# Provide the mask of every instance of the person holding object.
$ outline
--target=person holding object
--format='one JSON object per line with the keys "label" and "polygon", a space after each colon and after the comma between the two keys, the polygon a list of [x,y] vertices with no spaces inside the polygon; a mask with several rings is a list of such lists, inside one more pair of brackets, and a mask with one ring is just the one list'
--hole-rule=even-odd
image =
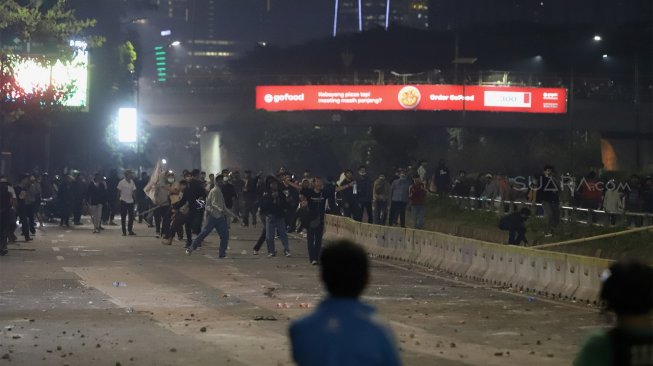
{"label": "person holding object", "polygon": [[526,228],[524,224],[526,220],[530,217],[531,211],[527,208],[523,208],[518,212],[514,212],[505,216],[500,220],[499,224],[499,228],[504,231],[509,231],[508,244],[515,245],[520,245],[523,241],[526,245],[528,242],[525,236]]}
{"label": "person holding object", "polygon": [[223,176],[219,176],[216,179],[216,184],[214,187],[209,193],[206,200],[205,210],[207,213],[207,220],[205,225],[201,232],[195,239],[190,247],[186,249],[186,254],[190,255],[195,250],[201,245],[203,240],[215,229],[220,237],[219,254],[219,258],[225,258],[228,245],[229,235],[229,228],[227,216],[227,210],[221,188],[217,184],[218,179],[222,180]]}
{"label": "person holding object", "polygon": [[289,330],[293,359],[300,366],[397,366],[401,364],[395,340],[390,329],[379,320],[374,308],[358,300],[369,281],[369,263],[366,252],[359,246],[347,240],[341,240],[327,246],[321,254],[321,278],[328,292],[327,298],[320,303],[315,312],[291,323]]}

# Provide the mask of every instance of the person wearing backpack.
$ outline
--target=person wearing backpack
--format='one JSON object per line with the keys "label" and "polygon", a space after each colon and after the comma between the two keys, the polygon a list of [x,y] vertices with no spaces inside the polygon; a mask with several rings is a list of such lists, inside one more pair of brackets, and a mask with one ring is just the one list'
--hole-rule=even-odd
{"label": "person wearing backpack", "polygon": [[602,276],[604,280],[601,291],[600,296],[605,305],[604,310],[616,313],[616,325],[607,332],[603,331],[590,336],[584,343],[573,364],[575,366],[648,366],[653,365],[653,327],[650,316],[653,309],[653,267],[634,261],[621,261],[612,265]]}

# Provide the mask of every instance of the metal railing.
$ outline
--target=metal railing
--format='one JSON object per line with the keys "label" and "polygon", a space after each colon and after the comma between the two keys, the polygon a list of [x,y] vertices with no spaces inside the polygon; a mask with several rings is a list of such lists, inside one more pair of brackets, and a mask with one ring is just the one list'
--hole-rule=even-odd
{"label": "metal railing", "polygon": [[[591,225],[604,226],[629,226],[634,227],[649,226],[653,225],[653,213],[631,212],[627,211],[615,212],[609,212],[605,210],[585,208],[565,205],[560,205],[562,221]],[[456,203],[458,207],[472,211],[476,210],[496,213],[498,215],[502,215],[518,211],[525,207],[530,209],[534,217],[543,218],[543,209],[542,204],[525,201],[510,201],[480,197],[458,196],[449,196],[452,201]]]}

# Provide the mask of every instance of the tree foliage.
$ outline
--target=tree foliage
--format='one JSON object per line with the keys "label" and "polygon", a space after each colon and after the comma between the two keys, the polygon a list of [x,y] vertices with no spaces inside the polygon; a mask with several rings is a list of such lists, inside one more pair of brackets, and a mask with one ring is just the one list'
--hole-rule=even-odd
{"label": "tree foliage", "polygon": [[[31,1],[26,4],[13,0],[0,0],[0,41],[13,39],[13,46],[19,45],[23,52],[18,52],[5,42],[0,44],[0,123],[15,121],[27,113],[60,108],[74,90],[73,85],[46,85],[27,91],[19,83],[15,76],[14,68],[17,63],[29,59],[46,66],[54,65],[57,60],[70,61],[75,56],[68,42],[72,39],[84,40],[90,47],[99,46],[104,42],[103,38],[95,36],[84,37],[84,31],[96,25],[94,19],[77,19],[73,10],[68,8],[66,0],[58,0],[46,8],[42,2]],[[32,53],[33,45],[39,45],[39,53]]]}

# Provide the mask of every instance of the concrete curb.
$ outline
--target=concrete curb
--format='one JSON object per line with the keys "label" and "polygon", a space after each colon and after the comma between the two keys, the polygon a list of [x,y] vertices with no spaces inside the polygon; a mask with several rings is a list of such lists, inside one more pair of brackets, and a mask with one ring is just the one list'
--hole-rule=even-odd
{"label": "concrete curb", "polygon": [[327,215],[326,220],[326,235],[331,238],[344,238],[352,240],[362,245],[371,253],[380,257],[408,262],[440,269],[457,276],[490,284],[518,289],[524,292],[552,298],[598,305],[601,282],[601,274],[614,262],[610,260],[486,242],[442,233],[375,225],[357,222],[349,218]]}

